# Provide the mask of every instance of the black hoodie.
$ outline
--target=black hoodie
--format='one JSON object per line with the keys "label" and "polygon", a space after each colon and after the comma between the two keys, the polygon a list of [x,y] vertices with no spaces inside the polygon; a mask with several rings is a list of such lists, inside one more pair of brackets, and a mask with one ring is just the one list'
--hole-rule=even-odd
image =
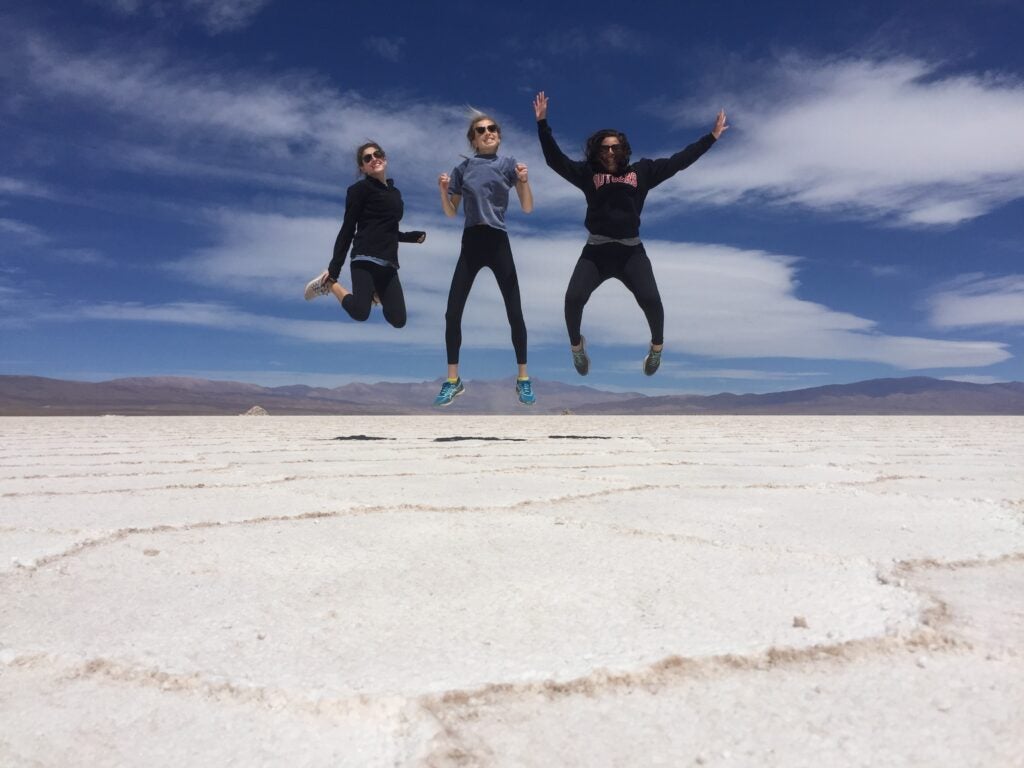
{"label": "black hoodie", "polygon": [[641,159],[628,165],[620,175],[609,174],[603,169],[593,167],[588,161],[573,161],[559,149],[546,119],[537,122],[540,142],[547,165],[572,184],[584,192],[587,203],[585,226],[590,233],[620,240],[639,237],[640,216],[648,191],[692,164],[717,141],[710,133],[668,158],[655,160]]}
{"label": "black hoodie", "polygon": [[360,255],[370,256],[385,260],[398,269],[398,242],[417,242],[424,233],[419,231],[409,232],[400,232],[398,226],[404,212],[404,206],[401,195],[390,178],[385,184],[370,176],[365,177],[347,189],[345,214],[342,226],[337,237],[328,271],[331,278],[337,280],[351,245],[353,256]]}

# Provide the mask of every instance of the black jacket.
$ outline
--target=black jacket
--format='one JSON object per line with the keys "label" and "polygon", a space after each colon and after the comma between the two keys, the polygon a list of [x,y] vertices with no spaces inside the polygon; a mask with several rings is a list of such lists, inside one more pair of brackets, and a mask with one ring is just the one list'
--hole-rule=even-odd
{"label": "black jacket", "polygon": [[417,242],[424,233],[419,231],[409,232],[400,232],[398,226],[404,212],[404,206],[400,192],[389,178],[385,184],[372,177],[365,177],[351,186],[347,190],[344,220],[336,240],[328,271],[331,278],[337,280],[351,245],[353,255],[364,255],[384,259],[398,269],[398,242]]}
{"label": "black jacket", "polygon": [[584,192],[587,203],[585,226],[590,233],[616,239],[639,238],[640,216],[648,191],[692,164],[717,141],[710,133],[668,158],[654,160],[641,159],[627,166],[620,175],[612,175],[601,169],[596,169],[587,161],[574,161],[567,157],[558,146],[546,119],[537,122],[540,142],[547,165],[561,176]]}

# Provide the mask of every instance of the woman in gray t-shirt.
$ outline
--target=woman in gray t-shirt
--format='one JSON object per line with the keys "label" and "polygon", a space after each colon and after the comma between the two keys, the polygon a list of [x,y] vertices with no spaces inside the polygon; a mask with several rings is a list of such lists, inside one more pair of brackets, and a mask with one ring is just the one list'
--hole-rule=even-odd
{"label": "woman in gray t-shirt", "polygon": [[447,303],[445,336],[448,362],[447,378],[434,402],[438,406],[446,406],[465,389],[458,372],[462,316],[469,293],[478,272],[485,267],[490,268],[495,276],[504,301],[518,366],[516,389],[519,402],[534,405],[535,399],[527,370],[527,333],[522,311],[518,281],[505,223],[510,188],[515,187],[523,211],[529,214],[534,206],[526,166],[510,157],[498,157],[497,153],[501,140],[501,130],[497,121],[487,115],[475,114],[470,123],[466,138],[476,153],[457,166],[450,174],[443,173],[438,177],[442,208],[447,216],[454,217],[461,201],[465,212],[465,224],[460,255],[453,276]]}

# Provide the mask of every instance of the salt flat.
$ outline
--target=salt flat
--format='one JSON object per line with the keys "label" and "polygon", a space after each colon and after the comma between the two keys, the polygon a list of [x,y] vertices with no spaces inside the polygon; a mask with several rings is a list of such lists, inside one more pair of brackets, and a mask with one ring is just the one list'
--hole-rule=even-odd
{"label": "salt flat", "polygon": [[446,412],[433,417],[0,418],[0,766],[136,765],[483,766],[537,765],[1024,766],[1024,417],[460,417]]}

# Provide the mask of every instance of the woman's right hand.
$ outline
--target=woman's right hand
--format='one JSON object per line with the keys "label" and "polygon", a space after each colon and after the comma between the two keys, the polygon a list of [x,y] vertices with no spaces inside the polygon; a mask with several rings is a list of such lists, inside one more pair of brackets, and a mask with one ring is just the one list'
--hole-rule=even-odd
{"label": "woman's right hand", "polygon": [[548,106],[548,99],[543,91],[541,91],[536,96],[533,103],[536,119],[538,122],[546,118]]}
{"label": "woman's right hand", "polygon": [[450,181],[450,176],[446,173],[441,173],[438,178],[438,184],[441,192],[447,195],[448,190]]}

